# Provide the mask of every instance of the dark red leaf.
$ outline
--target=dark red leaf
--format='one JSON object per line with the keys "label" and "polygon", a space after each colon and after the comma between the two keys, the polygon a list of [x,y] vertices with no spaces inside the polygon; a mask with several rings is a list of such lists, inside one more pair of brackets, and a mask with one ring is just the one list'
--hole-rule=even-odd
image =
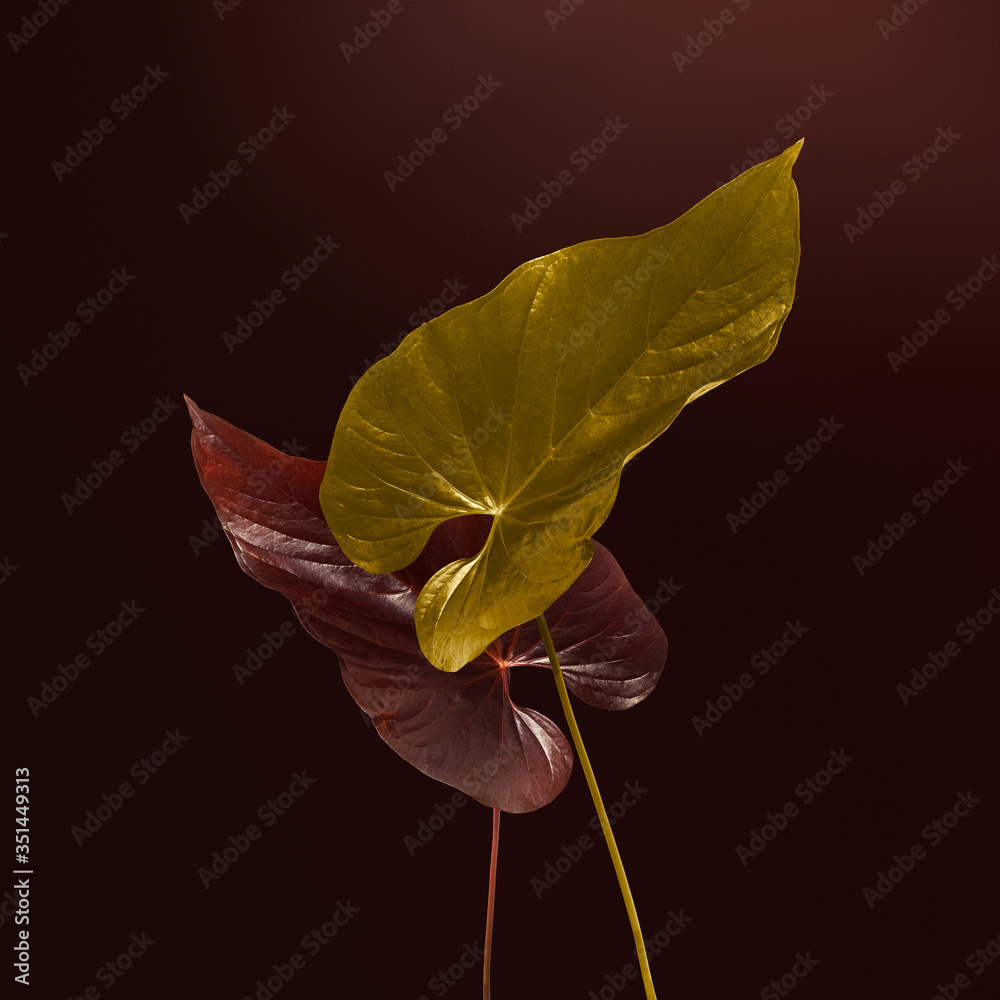
{"label": "dark red leaf", "polygon": [[[416,596],[424,582],[441,566],[480,550],[490,518],[464,517],[441,524],[416,562],[395,574],[371,575],[356,566],[341,552],[323,517],[318,495],[326,463],[288,456],[187,400],[193,424],[192,448],[198,472],[242,569],[256,580],[288,597],[305,629],[339,655],[345,685],[388,744],[415,767],[482,802],[509,812],[527,812],[549,803],[568,782],[574,756],[565,737],[551,719],[512,703],[508,689],[510,667],[527,665],[550,668],[534,621],[502,635],[482,656],[454,674],[437,670],[420,653],[413,617]],[[584,701],[603,708],[628,708],[650,693],[662,672],[667,640],[609,552],[596,542],[594,559],[574,585],[545,614],[570,690]]]}

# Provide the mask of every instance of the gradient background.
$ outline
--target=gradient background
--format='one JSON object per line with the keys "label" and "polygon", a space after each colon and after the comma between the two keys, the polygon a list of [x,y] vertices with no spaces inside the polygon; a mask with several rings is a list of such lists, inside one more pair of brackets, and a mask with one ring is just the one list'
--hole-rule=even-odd
{"label": "gradient background", "polygon": [[[491,813],[470,803],[412,858],[404,843],[453,793],[404,764],[379,740],[344,690],[334,656],[300,629],[241,687],[232,667],[292,616],[287,601],[241,574],[225,541],[196,544],[213,512],[192,468],[187,413],[177,410],[133,453],[120,436],[181,393],[265,440],[323,460],[352,380],[453,279],[476,298],[525,260],[583,240],[647,232],[681,215],[769,141],[778,148],[807,137],[796,167],[803,241],[797,304],[771,360],[696,403],[626,471],[614,513],[599,533],[644,598],[670,580],[682,588],[658,613],[672,645],[659,689],[625,717],[579,707],[579,720],[608,803],[635,781],[648,790],[615,827],[647,937],[681,909],[692,922],[651,962],[660,997],[757,997],[808,951],[819,963],[795,988],[795,997],[927,998],[966,972],[969,998],[1000,995],[1000,961],[975,976],[965,957],[998,938],[997,622],[987,610],[971,644],[955,635],[1000,586],[995,523],[996,286],[989,282],[959,311],[947,297],[1000,248],[997,230],[995,5],[906,2],[913,13],[884,39],[891,3],[750,2],[681,73],[674,60],[723,4],[587,1],[552,28],[543,3],[403,2],[401,12],[349,62],[340,48],[370,16],[370,4],[270,3],[66,4],[48,21],[26,0],[3,15],[5,33],[38,13],[35,37],[5,44],[7,197],[1,218],[9,440],[2,595],[7,625],[8,765],[32,771],[31,981],[35,997],[249,997],[296,951],[307,959],[280,996],[440,997],[431,980],[483,937]],[[496,909],[493,997],[642,997],[638,980],[617,994],[613,979],[632,958],[629,930],[609,860],[594,848],[539,900],[530,883],[589,827],[593,809],[581,773],[545,812],[503,818]],[[327,234],[341,247],[251,338],[231,352],[221,337]],[[303,769],[316,783],[208,890],[197,875]],[[521,234],[510,218],[616,115],[629,127]],[[701,738],[691,722],[798,618],[810,631]],[[383,175],[490,73],[501,86],[392,193]],[[20,371],[118,267],[135,280],[27,384]],[[132,599],[146,610],[43,712],[27,703]],[[907,706],[896,686],[950,640],[961,654]],[[735,849],[789,800],[801,813],[746,867]],[[913,843],[928,854],[874,909],[861,895]],[[136,794],[80,847],[70,830],[126,780]],[[234,157],[243,171],[187,224],[177,207]],[[918,523],[862,576],[853,558],[907,510]],[[725,518],[780,468],[791,481],[735,534]],[[71,514],[61,496],[117,448],[126,461]],[[115,130],[61,181],[51,165],[105,116]],[[949,322],[896,373],[886,356],[941,308]],[[920,832],[970,790],[981,802],[936,848]],[[854,761],[808,806],[794,792],[841,747]],[[124,121],[108,109],[151,65],[169,74]],[[296,117],[251,164],[236,149],[283,106]],[[176,728],[189,740],[142,786],[128,772]],[[516,701],[562,718],[549,679],[514,677]],[[897,179],[907,190],[853,242],[843,227]],[[844,427],[797,473],[784,458],[831,416]],[[142,932],[155,942],[110,989],[96,975]],[[347,902],[361,911],[314,957],[300,943]],[[952,459],[971,469],[923,514],[913,496],[939,479]],[[904,171],[943,129],[960,136],[917,181]],[[447,995],[481,996],[477,965]],[[790,124],[815,87],[831,96]],[[7,955],[13,930],[8,896],[1,907]]]}

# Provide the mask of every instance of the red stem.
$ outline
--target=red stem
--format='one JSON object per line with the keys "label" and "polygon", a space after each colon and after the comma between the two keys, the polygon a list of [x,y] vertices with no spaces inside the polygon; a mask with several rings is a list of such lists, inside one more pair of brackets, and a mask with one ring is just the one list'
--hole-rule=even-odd
{"label": "red stem", "polygon": [[486,927],[485,936],[483,982],[483,1000],[490,1000],[490,970],[496,877],[499,836],[500,810],[494,807],[493,814],[492,848],[491,857]]}

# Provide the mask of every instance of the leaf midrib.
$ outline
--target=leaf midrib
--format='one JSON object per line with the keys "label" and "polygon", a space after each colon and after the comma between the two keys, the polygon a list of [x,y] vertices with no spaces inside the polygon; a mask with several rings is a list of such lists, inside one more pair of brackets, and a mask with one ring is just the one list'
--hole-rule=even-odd
{"label": "leaf midrib", "polygon": [[[703,276],[698,284],[678,306],[656,337],[647,341],[646,347],[604,394],[581,415],[580,419],[565,432],[560,440],[550,447],[547,458],[537,464],[508,502],[504,503],[500,512],[507,510],[521,493],[526,489],[561,446],[579,427],[630,375],[635,366],[646,356],[652,345],[662,335],[677,316],[725,259],[732,249],[743,237],[753,220],[759,214],[764,202],[764,196],[760,196],[756,207],[749,217],[738,235],[729,245],[721,256]],[[509,448],[507,464],[504,476],[504,489],[506,489],[512,454]],[[659,273],[653,283],[650,295],[650,303],[660,276]],[[538,294],[539,283],[529,309],[529,315]],[[777,186],[773,183],[764,195],[768,194]],[[512,425],[516,417],[516,409],[511,419]],[[647,312],[647,338],[649,325],[649,316]],[[520,372],[520,358],[518,369]]]}

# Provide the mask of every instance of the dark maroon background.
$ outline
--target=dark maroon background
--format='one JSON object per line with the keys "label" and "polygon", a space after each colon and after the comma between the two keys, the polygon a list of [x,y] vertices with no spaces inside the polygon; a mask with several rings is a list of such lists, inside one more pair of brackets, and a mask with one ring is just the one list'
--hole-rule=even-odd
{"label": "dark maroon background", "polygon": [[[7,626],[8,766],[31,770],[31,979],[34,997],[247,997],[296,951],[307,960],[280,996],[438,997],[431,981],[483,938],[491,813],[467,804],[412,858],[404,843],[453,793],[404,764],[382,743],[345,692],[334,656],[300,629],[242,686],[232,668],[292,616],[287,601],[241,574],[224,539],[198,545],[212,512],[190,461],[188,415],[178,408],[132,453],[119,440],[164,402],[194,401],[270,442],[322,460],[354,376],[453,280],[478,297],[523,261],[586,239],[642,233],[676,218],[761,149],[807,138],[794,172],[801,196],[802,257],[797,303],[771,360],[699,401],[625,472],[616,509],[599,534],[645,599],[670,580],[682,588],[658,613],[672,643],[666,673],[650,700],[623,716],[580,707],[579,719],[609,804],[633,781],[647,790],[616,827],[646,935],[653,937],[679,909],[692,920],[652,962],[660,997],[757,997],[807,952],[817,961],[794,996],[929,999],[964,971],[970,999],[999,995],[1000,962],[975,975],[965,957],[998,938],[997,621],[965,643],[955,629],[998,589],[995,472],[997,288],[989,282],[959,311],[947,296],[997,252],[995,5],[906,1],[911,14],[883,39],[891,3],[750,2],[681,73],[675,60],[723,4],[587,1],[552,29],[543,3],[410,3],[349,63],[340,48],[369,17],[370,4],[247,1],[220,16],[209,0],[152,5],[71,1],[24,44],[5,43],[7,185],[0,246],[6,278],[7,523],[2,590]],[[496,911],[493,997],[608,997],[632,949],[609,859],[593,848],[539,899],[530,884],[589,828],[592,807],[581,773],[544,812],[503,818]],[[246,342],[229,351],[222,336],[326,235],[341,246]],[[197,875],[303,769],[316,783],[208,890]],[[383,177],[483,75],[500,85],[395,192]],[[118,267],[135,279],[26,385],[19,372]],[[131,600],[143,613],[36,718],[28,703]],[[861,894],[914,843],[928,853],[874,909]],[[960,655],[905,706],[896,687],[949,641]],[[735,850],[790,800],[800,813],[745,867]],[[243,170],[188,224],[177,207],[234,158]],[[510,218],[565,168],[575,181],[520,234]],[[700,738],[691,721],[747,671],[757,682]],[[853,559],[908,510],[916,524],[862,576]],[[61,181],[51,165],[106,116],[115,129]],[[80,847],[71,832],[126,780],[135,794]],[[735,535],[726,518],[780,468],[790,479]],[[70,514],[62,496],[117,449],[125,462]],[[128,773],[170,730],[188,741],[142,786]],[[794,789],[841,748],[853,761],[806,806]],[[749,661],[798,619],[809,631],[761,678]],[[920,834],[969,790],[981,802],[934,848]],[[348,901],[361,911],[314,957],[300,943]],[[274,106],[296,116],[250,164],[237,146],[268,123]],[[940,309],[948,320],[896,373],[887,357]],[[561,718],[550,682],[514,677],[514,699]],[[109,989],[96,973],[144,932],[154,943]],[[150,65],[169,74],[124,121],[108,108],[141,81]],[[627,127],[583,173],[569,159],[617,116]],[[906,190],[852,242],[843,228],[897,180]],[[797,472],[784,459],[827,419],[843,427]],[[970,468],[923,514],[913,502],[954,460]],[[905,164],[948,130],[957,137],[915,181]],[[5,33],[41,8],[22,0],[3,16]],[[478,965],[448,995],[480,996]]]}

